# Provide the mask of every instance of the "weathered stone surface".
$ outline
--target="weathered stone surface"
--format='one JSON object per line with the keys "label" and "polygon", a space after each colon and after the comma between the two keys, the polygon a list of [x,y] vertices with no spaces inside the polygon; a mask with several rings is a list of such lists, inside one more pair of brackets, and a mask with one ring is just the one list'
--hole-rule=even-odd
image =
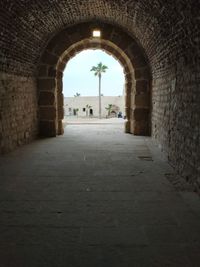
{"label": "weathered stone surface", "polygon": [[38,79],[38,88],[41,92],[42,90],[49,91],[47,90],[51,91],[55,91],[55,84],[56,86],[55,79],[53,78],[44,78],[42,79]]}
{"label": "weathered stone surface", "polygon": [[57,101],[60,103],[59,108],[63,109],[64,101],[64,95],[60,92],[58,92],[57,97]]}
{"label": "weathered stone surface", "polygon": [[55,120],[56,118],[56,108],[52,106],[53,107],[48,106],[46,107],[40,107],[40,120]]}
{"label": "weathered stone surface", "polygon": [[149,94],[145,94],[146,93],[142,94],[137,94],[133,97],[135,98],[134,101],[136,107],[143,108],[147,108],[148,110],[149,106],[149,103],[150,99]]}
{"label": "weathered stone surface", "polygon": [[38,67],[38,73],[40,77],[47,77],[48,75],[48,69],[47,65],[42,65]]}
{"label": "weathered stone surface", "polygon": [[55,101],[55,94],[52,92],[46,91],[42,91],[40,92],[39,101],[39,105],[43,106],[48,105],[54,105]]}
{"label": "weathered stone surface", "polygon": [[140,122],[138,121],[148,121],[149,111],[148,109],[142,108],[135,108],[133,111],[133,117],[136,121]]}
{"label": "weathered stone surface", "polygon": [[139,122],[133,119],[131,119],[130,122],[130,133],[131,133],[138,136],[148,136],[150,131],[149,126],[146,120],[142,121]]}
{"label": "weathered stone surface", "polygon": [[141,80],[139,79],[144,80],[148,80],[149,76],[150,76],[149,69],[147,68],[137,68],[139,69],[135,69],[135,77],[137,80]]}
{"label": "weathered stone surface", "polygon": [[49,120],[44,121],[46,120],[42,121],[40,121],[40,134],[41,136],[50,137],[55,137],[57,133],[56,132],[56,122],[55,120],[49,121],[51,120],[47,121]]}
{"label": "weathered stone surface", "polygon": [[136,83],[136,93],[138,94],[143,93],[147,93],[149,90],[149,85],[147,80],[137,80]]}
{"label": "weathered stone surface", "polygon": [[[61,135],[65,133],[64,132],[63,124],[62,120],[58,120],[58,126],[57,131],[57,135]],[[62,119],[63,119],[63,118],[62,117]]]}
{"label": "weathered stone surface", "polygon": [[37,95],[36,86],[36,80],[32,78],[20,77],[3,73],[0,73],[0,153],[4,153],[12,150],[18,146],[29,142],[36,138],[38,133]]}
{"label": "weathered stone surface", "polygon": [[58,56],[51,53],[47,51],[45,51],[42,57],[42,62],[46,64],[51,65],[56,64],[58,60]]}

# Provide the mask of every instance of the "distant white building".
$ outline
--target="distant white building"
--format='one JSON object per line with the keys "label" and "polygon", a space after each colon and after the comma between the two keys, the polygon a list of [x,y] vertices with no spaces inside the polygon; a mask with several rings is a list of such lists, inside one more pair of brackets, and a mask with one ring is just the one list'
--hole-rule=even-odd
{"label": "distant white building", "polygon": [[[98,117],[99,115],[99,97],[97,96],[77,96],[73,97],[66,97],[64,98],[64,102],[65,116],[73,116],[77,115],[80,117]],[[108,117],[109,113],[107,109],[109,105],[112,105],[111,110],[110,108],[110,116],[117,116],[120,111],[124,116],[124,106],[125,108],[124,100],[124,96],[102,96],[101,99],[101,113],[102,117]]]}

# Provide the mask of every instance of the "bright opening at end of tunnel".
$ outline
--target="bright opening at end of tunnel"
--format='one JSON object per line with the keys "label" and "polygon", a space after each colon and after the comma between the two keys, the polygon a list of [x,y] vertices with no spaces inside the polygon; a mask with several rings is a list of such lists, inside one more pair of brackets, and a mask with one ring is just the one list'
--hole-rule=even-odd
{"label": "bright opening at end of tunnel", "polygon": [[81,96],[98,96],[98,78],[94,74],[94,72],[90,71],[93,66],[97,66],[100,62],[104,65],[108,67],[104,73],[102,73],[101,90],[101,94],[104,96],[123,96],[124,92],[125,79],[123,69],[121,65],[114,57],[99,49],[94,50],[92,49],[88,49],[79,53],[68,62],[64,71],[63,80],[63,93],[65,97],[74,97],[77,92]]}
{"label": "bright opening at end of tunnel", "polygon": [[[115,58],[107,53],[99,49],[88,49],[79,53],[69,61],[64,72],[63,81],[64,107],[65,119],[77,118],[91,119],[99,118],[104,119],[121,117],[125,116],[125,92],[124,88],[125,80],[123,68]],[[101,70],[101,77],[99,77],[99,67]]]}

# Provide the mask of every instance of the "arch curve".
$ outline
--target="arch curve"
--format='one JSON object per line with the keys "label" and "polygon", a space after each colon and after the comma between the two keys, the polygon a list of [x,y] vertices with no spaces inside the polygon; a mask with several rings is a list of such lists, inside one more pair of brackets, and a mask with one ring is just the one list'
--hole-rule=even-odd
{"label": "arch curve", "polygon": [[78,24],[63,30],[50,41],[41,57],[38,69],[39,110],[40,126],[40,133],[44,136],[55,136],[63,133],[62,120],[64,115],[63,108],[62,80],[63,72],[68,61],[78,53],[87,49],[100,49],[110,54],[120,62],[124,69],[125,81],[125,105],[127,120],[125,127],[125,132],[137,135],[150,135],[151,129],[150,125],[151,103],[151,73],[149,65],[143,50],[133,38],[119,28],[109,24],[101,23],[98,26],[102,33],[102,38],[95,38],[91,37],[92,29],[97,27],[96,23],[88,23]]}

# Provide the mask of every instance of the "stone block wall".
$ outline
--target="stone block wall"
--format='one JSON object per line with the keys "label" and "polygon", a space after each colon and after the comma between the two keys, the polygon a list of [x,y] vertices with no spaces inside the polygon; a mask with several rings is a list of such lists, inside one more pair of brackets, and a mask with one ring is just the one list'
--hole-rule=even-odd
{"label": "stone block wall", "polygon": [[0,73],[0,154],[5,153],[12,150],[18,146],[27,143],[36,138],[38,131],[38,127],[37,108],[38,110],[37,98],[36,81],[32,78],[24,77],[2,73]]}
{"label": "stone block wall", "polygon": [[200,192],[200,89],[199,85],[200,79],[200,66],[196,62],[196,58],[192,56],[192,51],[189,65],[183,58],[176,61],[176,68],[169,66],[171,67],[166,74],[155,76],[153,80],[152,103],[152,135],[158,142],[168,156],[169,161],[177,173],[186,179],[189,183],[193,185],[194,189]]}
{"label": "stone block wall", "polygon": [[175,85],[172,92],[171,102],[170,127],[169,137],[170,141],[170,146],[169,155],[170,161],[179,173],[183,175],[190,183],[194,184],[195,188],[199,190],[200,188],[200,66],[195,64],[192,68],[191,64],[194,63],[194,59],[191,56],[191,62],[190,66],[183,63],[185,62],[180,62],[180,66],[177,70]]}

